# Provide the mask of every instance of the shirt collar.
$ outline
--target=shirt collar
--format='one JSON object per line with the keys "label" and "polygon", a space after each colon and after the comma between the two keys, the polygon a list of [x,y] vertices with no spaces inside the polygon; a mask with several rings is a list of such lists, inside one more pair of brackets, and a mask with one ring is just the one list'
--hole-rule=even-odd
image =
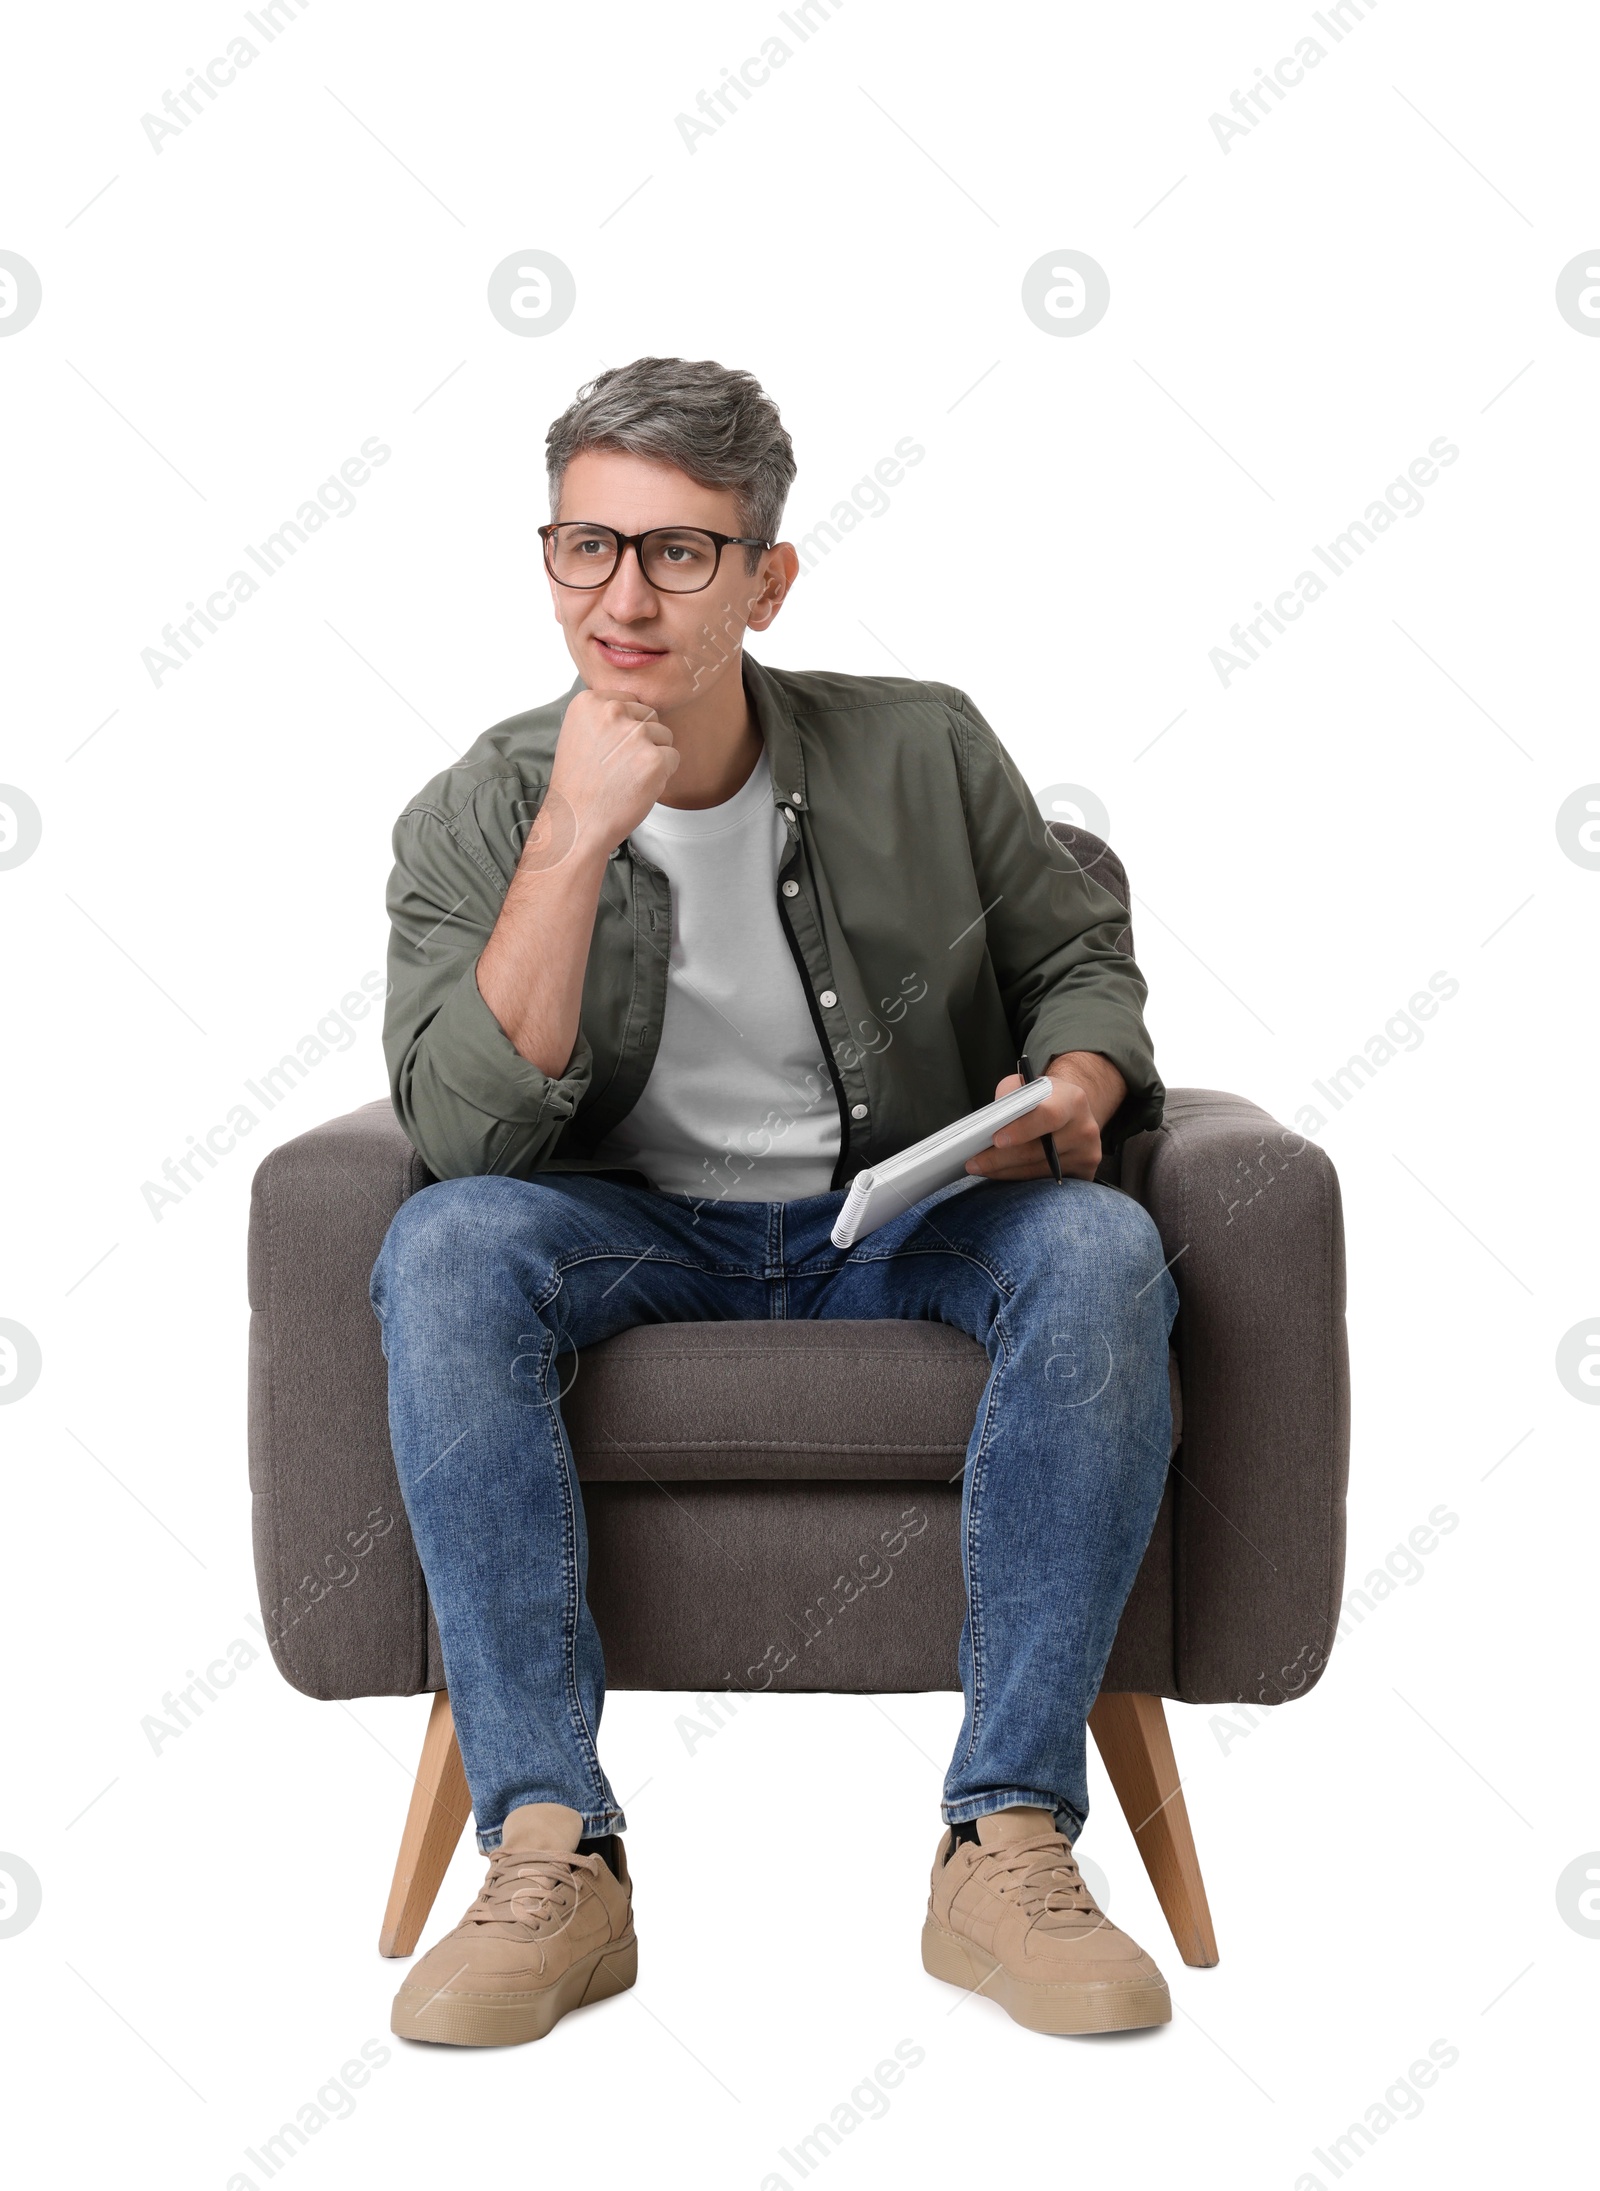
{"label": "shirt collar", "polygon": [[745,689],[764,743],[772,778],[774,803],[805,807],[806,801],[802,745],[789,700],[777,678],[746,653],[742,658]]}

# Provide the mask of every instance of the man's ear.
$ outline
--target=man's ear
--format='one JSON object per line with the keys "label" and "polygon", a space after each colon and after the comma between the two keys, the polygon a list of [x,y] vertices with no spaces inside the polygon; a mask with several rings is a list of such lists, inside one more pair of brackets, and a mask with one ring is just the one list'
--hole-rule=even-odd
{"label": "man's ear", "polygon": [[766,630],[774,620],[799,573],[799,561],[795,549],[788,542],[780,542],[770,551],[763,586],[747,617],[747,628],[756,631]]}

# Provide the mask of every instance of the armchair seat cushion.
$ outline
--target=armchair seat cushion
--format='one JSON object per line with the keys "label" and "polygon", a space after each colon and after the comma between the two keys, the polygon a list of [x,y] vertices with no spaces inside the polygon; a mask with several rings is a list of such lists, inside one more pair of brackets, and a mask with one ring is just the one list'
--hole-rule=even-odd
{"label": "armchair seat cushion", "polygon": [[[586,1483],[769,1481],[947,1482],[959,1475],[990,1366],[984,1347],[955,1326],[929,1321],[763,1320],[758,1322],[670,1323],[636,1326],[580,1354],[562,1404],[579,1476]],[[1181,1407],[1176,1354],[1169,1350],[1175,1452],[1180,1441]]]}

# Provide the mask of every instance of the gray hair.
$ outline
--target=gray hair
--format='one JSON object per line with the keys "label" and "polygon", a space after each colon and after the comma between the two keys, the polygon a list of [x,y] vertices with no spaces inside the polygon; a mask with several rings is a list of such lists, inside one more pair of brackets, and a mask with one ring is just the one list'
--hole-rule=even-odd
{"label": "gray hair", "polygon": [[[546,439],[551,519],[557,518],[564,472],[572,458],[587,448],[616,450],[670,464],[703,486],[734,493],[740,534],[775,541],[796,468],[792,445],[775,404],[751,374],[707,360],[645,357],[609,370],[579,388],[575,402],[550,426]],[[745,549],[746,571],[754,573],[761,551]]]}

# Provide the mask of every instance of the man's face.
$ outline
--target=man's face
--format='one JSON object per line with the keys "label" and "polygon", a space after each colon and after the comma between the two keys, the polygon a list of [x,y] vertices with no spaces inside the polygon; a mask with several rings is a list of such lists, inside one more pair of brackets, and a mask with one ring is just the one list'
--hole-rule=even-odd
{"label": "man's face", "polygon": [[[554,612],[574,662],[588,688],[641,701],[663,715],[707,694],[737,668],[744,631],[770,625],[799,566],[787,544],[762,553],[754,574],[748,573],[743,548],[725,548],[710,587],[682,595],[652,587],[644,578],[635,549],[625,550],[608,584],[591,591],[550,582]],[[732,493],[699,485],[672,465],[619,452],[594,449],[573,457],[564,475],[558,517],[561,522],[582,521],[606,525],[623,534],[636,534],[661,526],[696,526],[735,537],[743,532]]]}

